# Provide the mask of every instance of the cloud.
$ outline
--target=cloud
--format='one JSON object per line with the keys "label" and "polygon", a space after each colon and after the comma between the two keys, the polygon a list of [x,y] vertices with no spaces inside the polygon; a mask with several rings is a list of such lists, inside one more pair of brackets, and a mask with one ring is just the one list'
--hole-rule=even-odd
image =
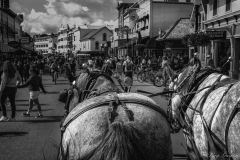
{"label": "cloud", "polygon": [[59,28],[63,25],[67,25],[72,26],[75,24],[77,25],[81,25],[87,23],[92,23],[94,22],[96,18],[98,18],[96,13],[92,13],[89,8],[76,3],[70,2],[66,2],[66,0],[62,1],[50,0],[46,0],[48,3],[44,5],[46,12],[38,12],[33,9],[27,14],[25,14],[23,25],[23,30],[31,34],[33,34],[52,33],[50,32],[56,33]]}
{"label": "cloud", "polygon": [[113,23],[113,20],[109,21],[105,21],[100,19],[96,21],[91,24],[91,25],[96,26],[102,26],[109,25],[113,25],[114,21]]}
{"label": "cloud", "polygon": [[20,4],[18,2],[12,1],[14,2],[10,1],[10,5],[12,10],[13,10],[17,13],[29,13],[30,11],[30,10],[24,7]]}
{"label": "cloud", "polygon": [[63,25],[65,26],[68,24],[71,28],[74,24],[79,25],[88,24],[98,26],[112,25],[114,21],[107,21],[102,19],[106,19],[105,13],[109,14],[110,7],[108,12],[104,11],[97,11],[97,9],[93,9],[91,5],[84,4],[81,2],[85,1],[89,3],[97,2],[98,9],[103,6],[98,3],[106,2],[112,3],[107,5],[111,5],[117,0],[82,0],[78,3],[75,3],[70,0],[46,0],[46,4],[43,5],[45,11],[39,12],[34,9],[29,10],[25,8],[17,2],[12,2],[12,4],[16,8],[12,9],[16,12],[24,13],[24,21],[22,24],[24,31],[30,33],[31,35],[35,34],[52,33],[56,33],[59,28]]}

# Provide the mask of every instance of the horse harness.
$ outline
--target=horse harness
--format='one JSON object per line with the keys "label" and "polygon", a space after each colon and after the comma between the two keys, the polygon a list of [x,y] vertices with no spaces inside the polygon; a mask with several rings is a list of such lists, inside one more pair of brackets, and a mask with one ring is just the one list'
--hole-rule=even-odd
{"label": "horse harness", "polygon": [[[200,99],[199,102],[201,101],[200,108],[200,110],[197,110],[190,106],[188,106],[188,108],[193,110],[199,114],[201,118],[203,123],[203,127],[207,138],[210,149],[216,155],[221,158],[221,153],[218,152],[226,153],[231,160],[232,158],[228,155],[230,155],[228,149],[227,150],[228,142],[227,140],[230,124],[235,116],[240,110],[240,102],[238,102],[235,106],[233,111],[230,116],[229,120],[228,120],[225,132],[225,146],[218,137],[213,133],[212,133],[210,129],[212,124],[213,119],[213,115],[211,119],[209,127],[208,126],[205,119],[204,119],[202,110],[205,102],[209,94],[215,89],[222,86],[220,80],[223,75],[221,74],[214,83],[213,85],[209,86],[207,86],[197,91],[191,92],[186,95],[182,96],[182,97],[186,96],[190,94],[196,94],[207,88],[209,88],[209,89],[205,95],[205,96]],[[182,106],[179,107],[179,108],[181,115],[184,122],[184,129],[185,129],[184,133],[188,138],[193,147],[194,151],[194,155],[191,155],[191,154],[188,149],[184,147],[187,153],[191,159],[195,159],[194,157],[198,157],[197,159],[201,159],[195,143],[194,141],[192,129],[192,123],[186,112],[183,111]],[[230,82],[228,87],[223,94],[213,114],[215,114],[217,110],[223,99],[227,93],[232,87],[235,83],[234,80],[231,84]],[[217,149],[216,144],[213,139],[213,136],[224,149],[225,147],[225,151],[219,151],[219,149]],[[182,105],[187,105],[183,102],[182,100]]]}
{"label": "horse harness", "polygon": [[151,103],[152,102],[145,101],[141,99],[135,100],[137,99],[131,99],[119,98],[117,94],[118,93],[112,92],[107,95],[109,98],[110,99],[93,104],[88,105],[80,109],[77,114],[73,115],[73,117],[69,119],[68,119],[61,124],[61,139],[60,150],[63,154],[63,150],[62,141],[63,135],[69,125],[80,116],[90,110],[101,107],[105,105],[108,105],[107,111],[108,125],[109,126],[112,124],[117,116],[116,109],[117,111],[118,106],[122,105],[121,106],[124,110],[129,120],[130,121],[134,121],[134,115],[132,111],[128,109],[128,108],[126,104],[128,103],[132,103],[136,104],[143,105],[151,109],[156,111],[162,115],[163,115],[167,122],[170,124],[168,118],[168,116],[165,111],[155,104]]}

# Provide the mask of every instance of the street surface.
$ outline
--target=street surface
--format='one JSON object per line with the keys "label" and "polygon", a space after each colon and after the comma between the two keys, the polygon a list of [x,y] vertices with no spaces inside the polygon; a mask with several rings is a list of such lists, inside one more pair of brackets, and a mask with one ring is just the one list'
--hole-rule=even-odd
{"label": "street surface", "polygon": [[[32,112],[30,117],[26,117],[22,116],[22,113],[26,112],[28,108],[28,101],[29,95],[28,88],[18,89],[16,100],[16,105],[17,109],[16,114],[16,118],[17,122],[0,122],[0,160],[52,160],[56,159],[58,148],[60,141],[60,122],[62,118],[64,111],[62,103],[58,101],[59,92],[69,86],[68,81],[64,77],[60,77],[57,81],[56,86],[48,74],[43,74],[43,84],[47,92],[45,96],[42,92],[39,98],[42,108],[42,112],[44,117],[36,119],[37,111],[36,106],[34,106],[34,111]],[[184,139],[182,133],[172,135],[172,143],[174,154],[186,154],[181,144],[182,142],[184,145]],[[131,90],[131,92],[135,92],[136,89],[139,89],[155,93],[160,92],[164,89],[162,88],[155,87],[145,83],[140,83],[134,78],[134,85]],[[167,103],[166,99],[159,97],[155,97],[154,99],[159,105],[159,106],[165,110],[167,109]],[[8,116],[11,117],[11,110],[8,106]]]}

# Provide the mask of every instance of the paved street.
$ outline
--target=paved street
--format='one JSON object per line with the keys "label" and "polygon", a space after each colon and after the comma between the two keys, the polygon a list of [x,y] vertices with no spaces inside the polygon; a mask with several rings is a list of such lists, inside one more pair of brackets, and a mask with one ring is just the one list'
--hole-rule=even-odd
{"label": "paved street", "polygon": [[[17,110],[17,114],[16,116],[17,122],[4,122],[0,123],[0,142],[1,140],[0,147],[1,152],[0,156],[0,160],[40,160],[44,159],[44,157],[48,160],[52,160],[57,155],[57,151],[58,145],[60,141],[60,132],[59,125],[64,111],[63,108],[63,104],[57,101],[58,97],[60,91],[68,87],[67,80],[62,77],[58,80],[56,85],[51,81],[51,77],[46,73],[43,77],[43,82],[44,86],[48,93],[46,95],[42,94],[40,96],[40,102],[42,105],[42,107],[44,118],[40,119],[37,119],[33,116],[37,115],[36,106],[34,106],[34,112],[31,112],[31,117],[23,117],[21,114],[27,110],[28,106],[28,88],[18,89],[16,101]],[[180,143],[184,143],[182,134],[175,134],[177,135],[172,135],[172,139],[174,154],[184,154],[184,151]],[[163,89],[152,86],[145,83],[140,83],[134,79],[134,87],[131,88],[133,93],[137,88],[143,90],[156,93],[161,91]],[[163,109],[167,110],[167,102],[164,98],[156,97],[154,99]],[[8,116],[10,116],[10,108],[8,108]]]}
{"label": "paved street", "polygon": [[[172,134],[172,140],[173,150],[174,154],[186,154],[186,153],[181,144],[181,142],[184,146],[184,138],[182,132],[181,132],[177,134]],[[139,83],[135,77],[134,79],[134,85],[131,90],[131,92],[135,92],[137,90],[135,89],[140,89],[146,91],[154,93],[162,92],[163,91],[163,87],[157,87],[150,85],[146,83]],[[166,98],[159,96],[153,98],[159,105],[162,108],[166,111],[167,111],[167,102]]]}

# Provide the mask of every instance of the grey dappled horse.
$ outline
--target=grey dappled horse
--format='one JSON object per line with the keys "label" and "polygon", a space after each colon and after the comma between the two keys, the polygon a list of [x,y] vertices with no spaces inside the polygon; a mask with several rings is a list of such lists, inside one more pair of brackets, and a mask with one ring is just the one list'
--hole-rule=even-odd
{"label": "grey dappled horse", "polygon": [[116,86],[108,75],[102,74],[91,75],[88,73],[81,73],[77,79],[76,84],[70,99],[69,108],[68,106],[70,112],[62,124],[62,138],[59,151],[59,160],[144,160],[169,160],[173,158],[171,138],[170,135],[170,125],[169,125],[166,113],[156,104],[156,102],[146,96],[134,93],[124,93],[116,87]]}
{"label": "grey dappled horse", "polygon": [[184,70],[178,80],[177,90],[175,95],[172,99],[172,115],[173,119],[178,120],[184,129],[183,131],[186,139],[188,156],[192,159],[226,159],[231,158],[235,160],[240,160],[240,115],[239,111],[240,93],[240,82],[232,79],[222,74],[215,70],[209,69],[203,69],[196,73],[191,66]]}

